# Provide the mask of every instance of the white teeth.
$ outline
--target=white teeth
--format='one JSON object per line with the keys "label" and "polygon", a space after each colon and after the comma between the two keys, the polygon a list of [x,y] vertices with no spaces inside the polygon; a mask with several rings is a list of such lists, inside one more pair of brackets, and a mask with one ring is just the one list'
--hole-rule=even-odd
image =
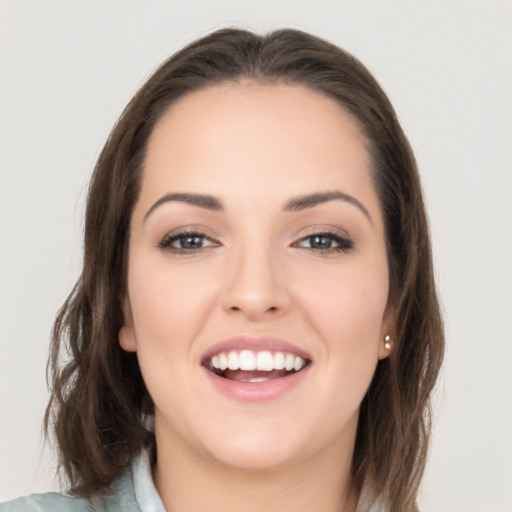
{"label": "white teeth", "polygon": [[285,367],[285,357],[283,353],[281,352],[277,352],[274,356],[274,368],[277,369],[284,369]]}
{"label": "white teeth", "polygon": [[268,351],[262,351],[264,352],[259,352],[257,355],[257,370],[262,371],[269,371],[273,370],[273,359],[272,354]]}
{"label": "white teeth", "polygon": [[238,370],[240,366],[239,361],[238,353],[234,351],[231,351],[228,355],[228,368],[231,370]]}
{"label": "white teeth", "polygon": [[293,368],[295,371],[299,371],[305,364],[305,360],[298,356],[296,356],[294,360],[294,364]]}
{"label": "white teeth", "polygon": [[256,363],[256,357],[252,351],[248,350],[241,350],[239,359],[240,361],[239,369],[244,370],[250,371],[251,370],[255,370],[257,366]]}
{"label": "white teeth", "polygon": [[[239,352],[234,350],[227,353],[222,352],[212,357],[210,364],[215,369],[223,371],[227,369],[235,371],[238,370],[251,371],[255,370],[262,371],[283,370],[290,371],[294,370],[299,372],[306,364],[306,360],[301,357],[289,353],[277,352],[273,354],[269,351],[254,352],[250,350],[243,350]],[[249,380],[252,382],[261,382],[254,380]]]}
{"label": "white teeth", "polygon": [[222,353],[220,353],[219,356],[219,369],[223,371],[224,370],[228,367],[228,360],[226,354]]}

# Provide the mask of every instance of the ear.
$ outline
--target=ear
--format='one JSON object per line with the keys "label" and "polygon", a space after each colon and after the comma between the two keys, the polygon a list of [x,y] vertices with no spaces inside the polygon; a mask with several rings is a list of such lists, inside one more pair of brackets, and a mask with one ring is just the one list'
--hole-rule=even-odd
{"label": "ear", "polygon": [[133,320],[131,310],[128,299],[127,298],[122,300],[122,307],[124,320],[124,324],[121,328],[118,334],[118,340],[120,345],[125,351],[132,352],[136,352],[136,342],[134,330],[133,325]]}
{"label": "ear", "polygon": [[394,304],[389,300],[384,313],[381,331],[381,338],[379,342],[379,349],[378,356],[379,360],[387,358],[392,352],[394,345],[394,333],[396,332],[395,325],[396,325],[395,316],[396,310]]}

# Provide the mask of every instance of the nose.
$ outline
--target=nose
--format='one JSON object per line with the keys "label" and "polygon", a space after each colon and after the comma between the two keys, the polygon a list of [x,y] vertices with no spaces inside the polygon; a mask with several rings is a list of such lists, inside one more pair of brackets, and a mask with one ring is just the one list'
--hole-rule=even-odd
{"label": "nose", "polygon": [[255,321],[278,316],[285,312],[289,306],[289,296],[285,282],[285,277],[277,255],[272,253],[270,248],[262,248],[246,247],[233,256],[229,264],[230,268],[227,274],[223,299],[223,306],[225,311],[232,315],[238,315],[250,321]]}

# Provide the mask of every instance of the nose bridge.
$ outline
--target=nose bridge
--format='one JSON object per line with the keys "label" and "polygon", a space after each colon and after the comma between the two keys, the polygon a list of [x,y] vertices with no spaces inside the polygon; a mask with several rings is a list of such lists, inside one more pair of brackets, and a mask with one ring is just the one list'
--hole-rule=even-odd
{"label": "nose bridge", "polygon": [[245,314],[249,319],[257,319],[262,315],[275,314],[284,310],[286,306],[286,293],[280,270],[280,255],[268,240],[259,242],[246,236],[245,241],[233,247],[229,265],[229,276],[226,282],[224,305],[226,310]]}

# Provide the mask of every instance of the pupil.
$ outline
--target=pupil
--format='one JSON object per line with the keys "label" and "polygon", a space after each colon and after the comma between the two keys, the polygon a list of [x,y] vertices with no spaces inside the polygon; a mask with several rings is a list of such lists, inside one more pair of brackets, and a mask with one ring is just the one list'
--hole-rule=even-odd
{"label": "pupil", "polygon": [[328,237],[324,236],[314,236],[312,239],[312,246],[318,248],[322,248],[324,249],[331,248],[332,244],[332,239]]}
{"label": "pupil", "polygon": [[188,249],[192,249],[201,247],[202,239],[200,236],[195,235],[192,235],[182,238],[181,244],[182,248]]}

